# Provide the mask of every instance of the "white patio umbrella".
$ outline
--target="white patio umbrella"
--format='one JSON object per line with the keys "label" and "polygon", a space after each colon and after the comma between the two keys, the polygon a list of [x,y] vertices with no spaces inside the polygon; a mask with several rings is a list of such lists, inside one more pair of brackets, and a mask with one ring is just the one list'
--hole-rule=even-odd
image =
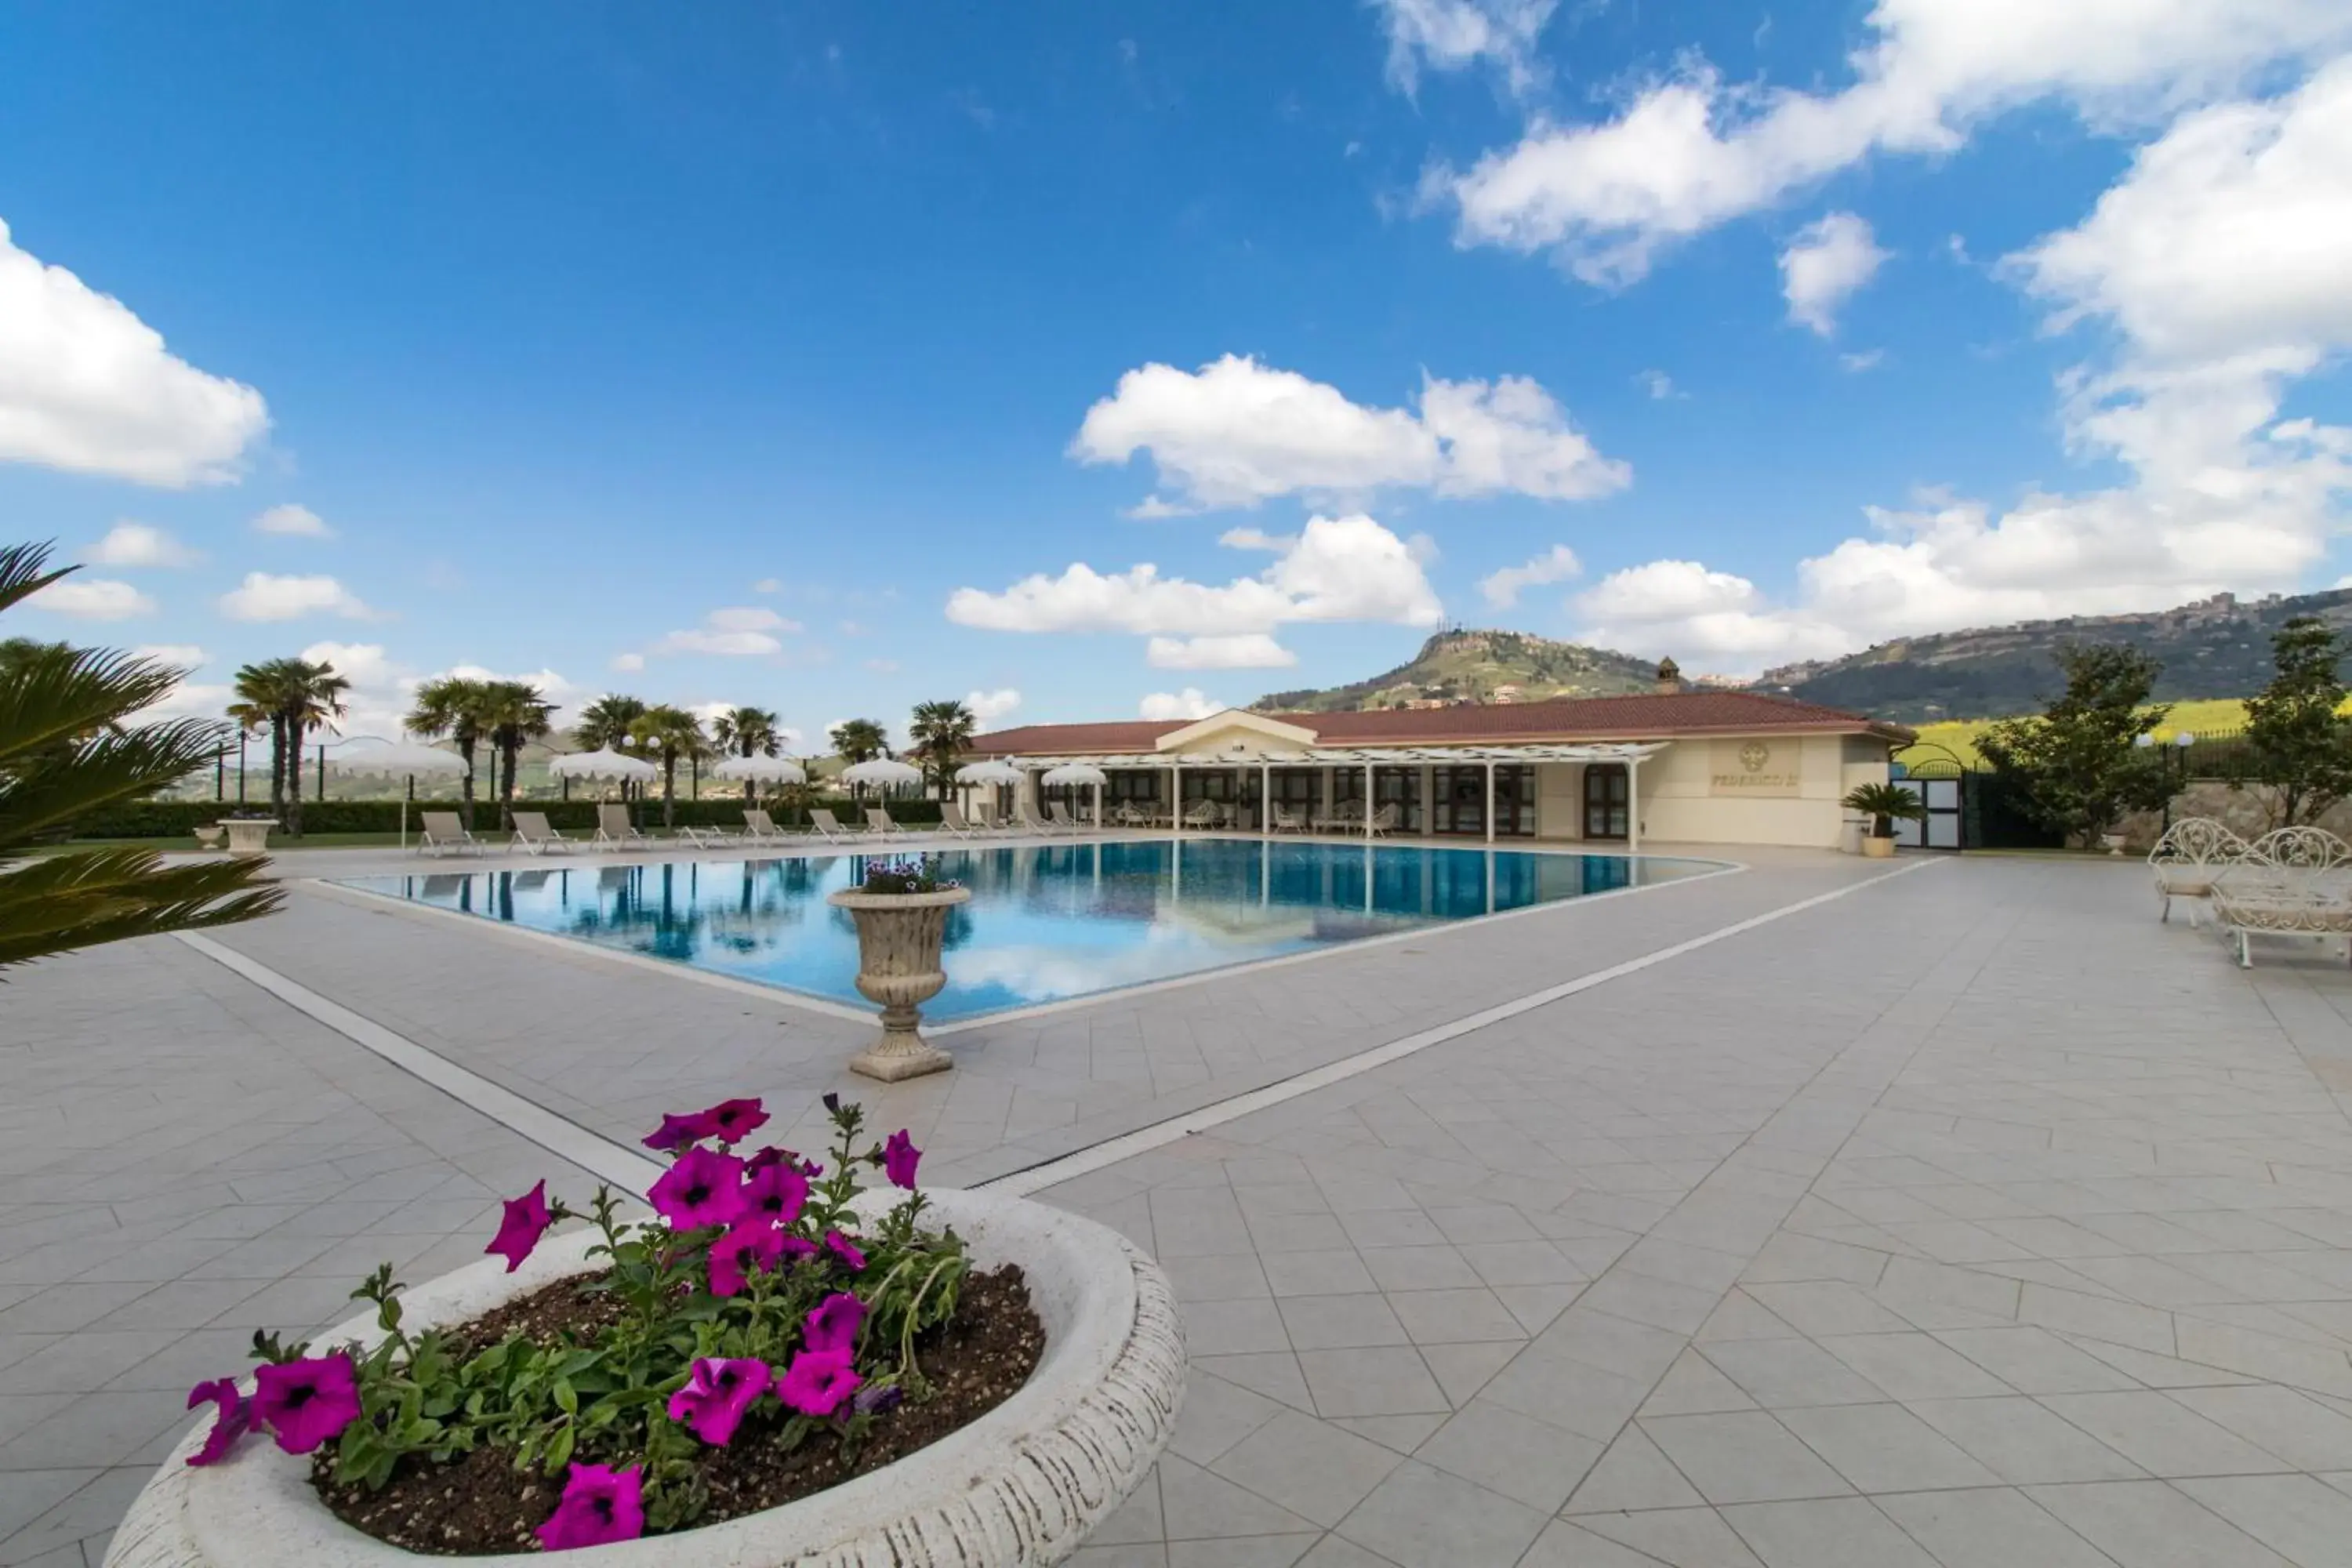
{"label": "white patio umbrella", "polygon": [[779,756],[730,756],[713,768],[713,777],[738,782],[796,784],[806,782],[806,773],[801,763],[790,758]]}
{"label": "white patio umbrella", "polygon": [[[418,773],[462,774],[468,771],[464,759],[449,752],[412,741],[387,743],[347,755],[341,760],[345,769],[361,769],[406,776],[412,790],[414,778]],[[401,804],[400,843],[405,848],[407,794],[404,794]]]}
{"label": "white patio umbrella", "polygon": [[851,765],[839,775],[844,781],[853,784],[884,789],[921,784],[923,776],[919,769],[904,762],[887,758],[878,758]]}
{"label": "white patio umbrella", "polygon": [[651,763],[604,748],[593,751],[555,755],[549,762],[550,773],[556,777],[646,783],[659,777],[659,770]]}
{"label": "white patio umbrella", "polygon": [[1073,763],[1059,765],[1044,773],[1041,782],[1047,785],[1092,785],[1094,790],[1094,825],[1098,830],[1102,826],[1101,791],[1107,781],[1107,773],[1100,767],[1088,763]]}
{"label": "white patio umbrella", "polygon": [[955,776],[958,783],[971,784],[1019,784],[1025,776],[1024,771],[1009,759],[990,759],[965,764],[958,769]]}

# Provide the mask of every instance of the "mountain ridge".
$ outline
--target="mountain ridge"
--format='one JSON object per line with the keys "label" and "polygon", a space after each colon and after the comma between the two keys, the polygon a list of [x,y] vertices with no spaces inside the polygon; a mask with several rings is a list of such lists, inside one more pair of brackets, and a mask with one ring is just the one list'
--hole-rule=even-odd
{"label": "mountain ridge", "polygon": [[1538,700],[1554,697],[1619,695],[1654,689],[1656,663],[1615,651],[1506,630],[1455,628],[1431,635],[1412,659],[1365,680],[1323,689],[1305,689],[1266,694],[1251,705],[1255,710],[1306,712]]}

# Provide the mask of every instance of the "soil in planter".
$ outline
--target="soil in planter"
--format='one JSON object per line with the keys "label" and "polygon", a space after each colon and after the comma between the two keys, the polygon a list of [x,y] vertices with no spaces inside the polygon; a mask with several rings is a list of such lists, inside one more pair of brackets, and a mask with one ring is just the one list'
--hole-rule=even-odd
{"label": "soil in planter", "polygon": [[[795,1501],[887,1465],[951,1434],[1001,1404],[1025,1383],[1042,1355],[1045,1339],[1017,1265],[967,1278],[952,1321],[918,1340],[919,1359],[934,1393],[925,1403],[906,1402],[874,1419],[853,1459],[845,1462],[833,1435],[821,1432],[789,1452],[775,1446],[771,1431],[744,1430],[725,1449],[711,1449],[703,1472],[711,1501],[697,1525],[712,1524]],[[314,1466],[314,1479],[326,1504],[347,1523],[388,1543],[419,1553],[466,1555],[536,1551],[535,1529],[552,1512],[562,1479],[515,1468],[509,1452],[484,1447],[443,1466],[404,1465],[380,1492],[334,1485],[327,1450]],[[610,1298],[579,1296],[575,1279],[503,1306],[459,1331],[464,1339],[485,1345],[517,1329],[538,1340],[562,1329],[593,1329],[612,1309]]]}

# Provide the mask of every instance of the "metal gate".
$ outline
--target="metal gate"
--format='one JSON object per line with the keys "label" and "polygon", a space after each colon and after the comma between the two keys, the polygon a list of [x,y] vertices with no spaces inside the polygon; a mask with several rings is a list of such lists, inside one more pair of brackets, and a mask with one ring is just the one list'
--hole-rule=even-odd
{"label": "metal gate", "polygon": [[1963,803],[1967,775],[1956,769],[1948,773],[1932,767],[1893,781],[1921,798],[1927,815],[1921,821],[1899,820],[1895,824],[1897,845],[1907,847],[1958,851],[1965,847]]}

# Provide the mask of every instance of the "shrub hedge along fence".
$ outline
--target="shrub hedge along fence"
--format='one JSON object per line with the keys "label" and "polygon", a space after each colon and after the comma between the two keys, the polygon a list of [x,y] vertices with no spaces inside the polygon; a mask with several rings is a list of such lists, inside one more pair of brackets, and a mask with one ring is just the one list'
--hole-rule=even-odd
{"label": "shrub hedge along fence", "polygon": [[[74,823],[71,837],[87,839],[192,837],[195,829],[239,813],[268,816],[268,803],[169,800],[131,802],[89,815]],[[305,834],[396,833],[401,824],[401,803],[396,800],[331,800],[302,803]],[[597,822],[595,800],[531,800],[516,803],[520,810],[544,812],[552,826],[566,833],[593,831]],[[675,803],[675,822],[681,826],[741,826],[744,801],[707,799]],[[936,801],[895,799],[885,803],[894,820],[904,825],[937,825],[941,816]],[[864,807],[875,802],[836,798],[819,799],[816,805],[832,810],[847,826],[862,824]],[[499,832],[499,814],[496,800],[477,799],[474,831],[484,836]],[[408,804],[407,821],[411,833],[418,829],[420,811],[461,810],[457,799],[419,800]],[[643,828],[657,829],[665,820],[660,801],[632,802],[633,819]],[[780,826],[806,826],[807,812],[770,807]]]}

